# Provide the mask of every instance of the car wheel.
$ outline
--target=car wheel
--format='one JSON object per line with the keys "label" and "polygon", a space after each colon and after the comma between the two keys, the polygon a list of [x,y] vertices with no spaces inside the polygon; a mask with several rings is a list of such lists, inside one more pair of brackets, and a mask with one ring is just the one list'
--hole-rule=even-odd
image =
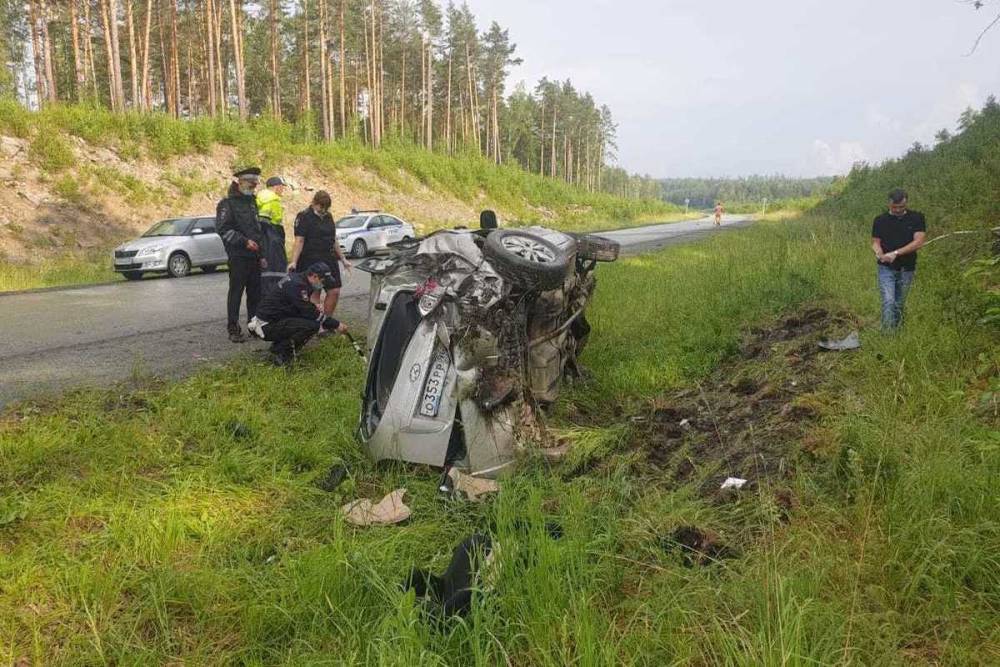
{"label": "car wheel", "polygon": [[170,277],[178,278],[183,277],[189,274],[191,269],[191,264],[189,258],[184,254],[180,252],[176,252],[169,257],[168,262],[168,273]]}
{"label": "car wheel", "polygon": [[201,268],[204,273],[215,273],[219,267],[215,265],[205,265],[207,266],[202,266]]}
{"label": "car wheel", "polygon": [[143,271],[123,271],[122,274],[126,280],[133,281],[140,280],[143,275]]}
{"label": "car wheel", "polygon": [[368,249],[365,241],[361,239],[356,239],[352,245],[351,255],[356,258],[361,258],[366,257],[368,253]]}
{"label": "car wheel", "polygon": [[484,253],[498,272],[511,282],[524,288],[546,290],[555,289],[563,284],[569,268],[569,258],[557,247],[548,241],[529,232],[518,230],[495,230],[487,236],[484,246]]}

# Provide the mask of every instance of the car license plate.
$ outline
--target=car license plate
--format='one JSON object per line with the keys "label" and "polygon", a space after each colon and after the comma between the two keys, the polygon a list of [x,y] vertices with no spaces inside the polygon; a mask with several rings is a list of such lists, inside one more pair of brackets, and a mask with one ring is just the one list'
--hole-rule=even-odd
{"label": "car license plate", "polygon": [[420,401],[419,414],[426,417],[437,417],[448,371],[450,367],[450,359],[446,350],[438,349],[433,358],[427,376]]}

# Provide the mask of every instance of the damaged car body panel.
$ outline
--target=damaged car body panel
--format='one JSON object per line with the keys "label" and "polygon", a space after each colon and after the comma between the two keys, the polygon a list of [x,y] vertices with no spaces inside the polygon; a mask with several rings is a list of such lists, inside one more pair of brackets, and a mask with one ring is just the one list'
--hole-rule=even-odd
{"label": "damaged car body panel", "polygon": [[389,258],[368,258],[357,267],[371,274],[368,337],[368,369],[358,432],[369,454],[377,460],[394,459],[440,467],[456,467],[471,474],[492,477],[514,461],[520,442],[534,420],[535,410],[556,400],[563,374],[577,372],[576,357],[590,332],[583,312],[595,286],[593,270],[600,252],[607,262],[617,257],[617,243],[596,236],[576,237],[540,227],[507,230],[439,231],[425,238],[394,244]]}

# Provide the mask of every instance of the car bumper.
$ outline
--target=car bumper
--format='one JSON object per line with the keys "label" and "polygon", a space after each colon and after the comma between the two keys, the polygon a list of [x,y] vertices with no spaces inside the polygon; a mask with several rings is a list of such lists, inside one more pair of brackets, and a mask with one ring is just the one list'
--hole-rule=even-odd
{"label": "car bumper", "polygon": [[137,257],[125,259],[115,259],[113,269],[115,272],[136,271],[167,271],[167,262],[163,257],[153,257]]}

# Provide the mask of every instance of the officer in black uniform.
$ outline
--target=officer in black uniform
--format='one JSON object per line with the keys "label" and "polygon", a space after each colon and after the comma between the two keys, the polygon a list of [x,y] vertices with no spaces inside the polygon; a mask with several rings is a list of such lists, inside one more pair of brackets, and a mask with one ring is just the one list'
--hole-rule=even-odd
{"label": "officer in black uniform", "polygon": [[226,197],[218,203],[216,217],[216,229],[224,243],[228,258],[229,272],[229,286],[227,302],[227,325],[230,341],[239,343],[245,340],[239,324],[239,312],[242,299],[245,290],[248,322],[256,314],[261,293],[261,271],[265,262],[265,235],[259,218],[254,192],[259,182],[261,172],[260,168],[252,167],[235,172]]}
{"label": "officer in black uniform", "polygon": [[312,293],[323,289],[324,283],[331,279],[330,267],[326,263],[318,262],[310,265],[304,272],[290,274],[265,296],[257,312],[248,327],[252,333],[272,343],[271,347],[272,361],[278,366],[287,366],[292,362],[294,355],[310,338],[321,330],[346,333],[348,327],[332,317],[325,316],[320,308],[310,298]]}

